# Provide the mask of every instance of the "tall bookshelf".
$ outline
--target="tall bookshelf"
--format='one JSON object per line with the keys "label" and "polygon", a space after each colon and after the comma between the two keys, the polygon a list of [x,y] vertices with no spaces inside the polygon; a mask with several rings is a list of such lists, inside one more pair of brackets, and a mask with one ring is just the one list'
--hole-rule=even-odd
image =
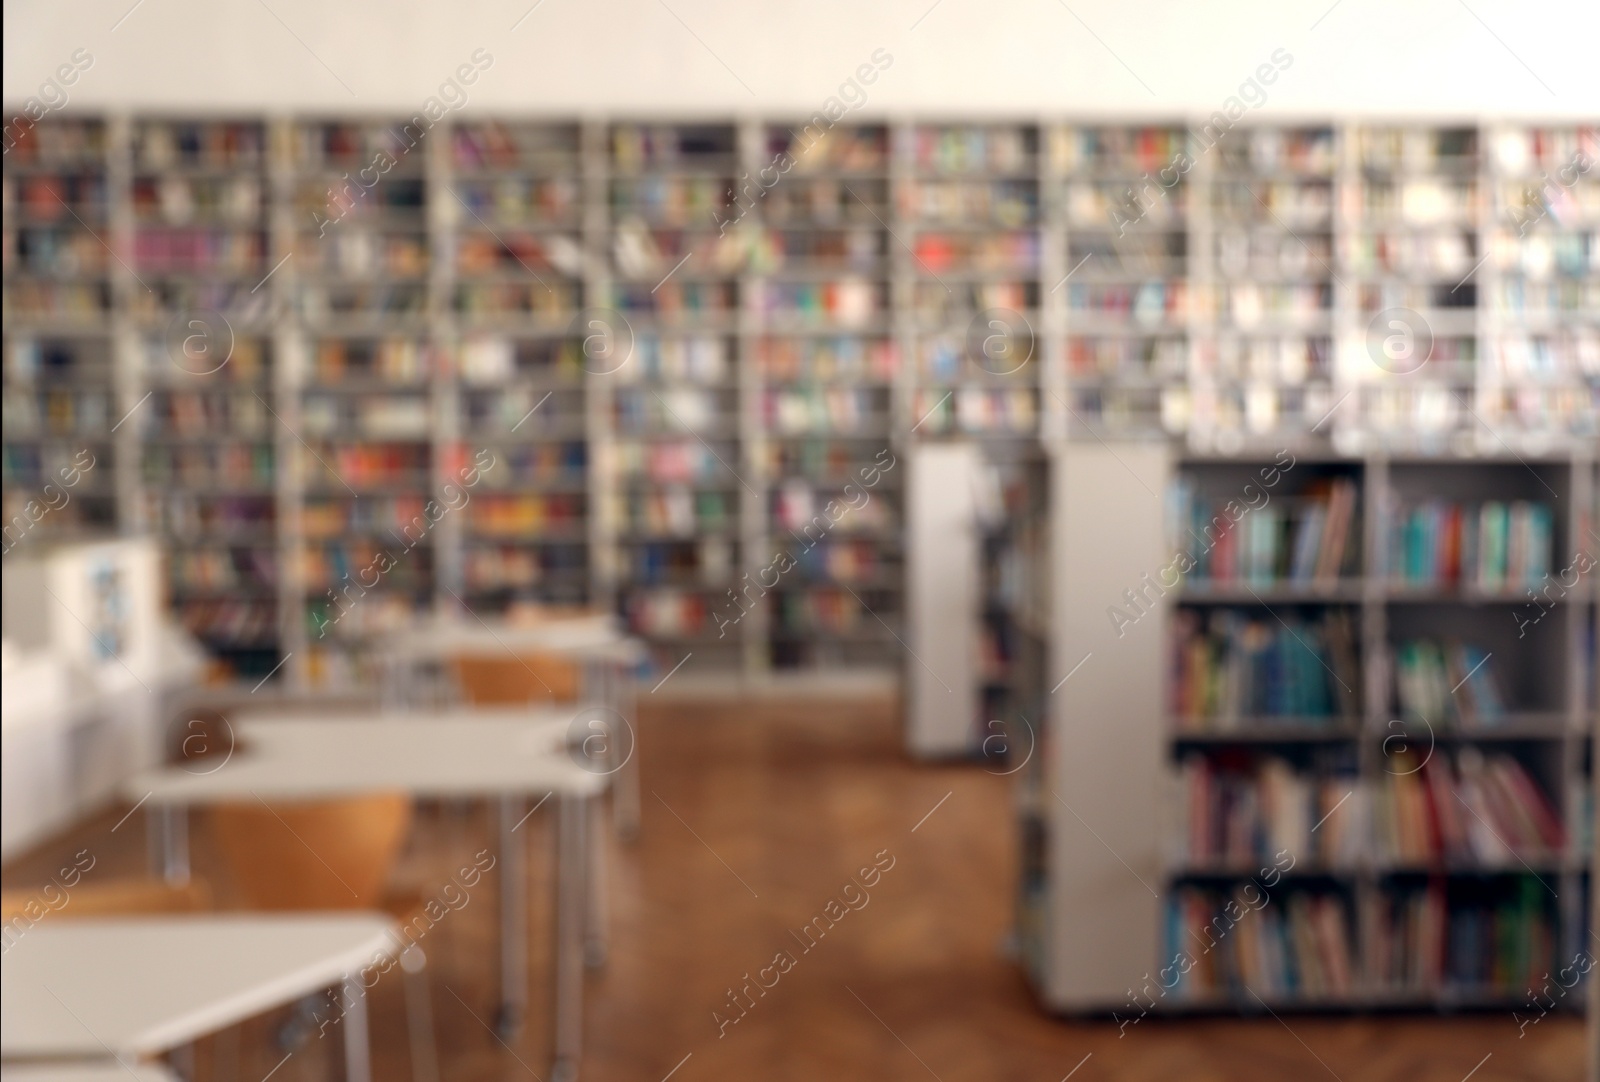
{"label": "tall bookshelf", "polygon": [[[1581,153],[1600,158],[1598,124],[1242,123],[1223,135],[1175,119],[1110,123],[1056,118],[682,121],[455,117],[422,127],[400,117],[64,116],[45,118],[7,154],[5,169],[5,500],[10,523],[69,451],[95,456],[68,504],[29,529],[151,529],[172,542],[172,605],[231,671],[322,684],[361,680],[367,633],[439,606],[492,615],[531,600],[611,606],[655,645],[658,662],[749,675],[897,664],[906,630],[903,471],[885,471],[865,511],[847,517],[770,588],[756,586],[772,558],[875,454],[942,440],[974,441],[1009,492],[1038,448],[1148,434],[1205,454],[1249,453],[1303,438],[1346,454],[1541,455],[1597,436],[1595,195],[1562,172]],[[1424,319],[1432,352],[1415,371],[1374,349],[1374,324],[1387,307],[1408,307]],[[429,523],[424,508],[482,452],[495,456],[463,506]],[[1029,360],[1014,372],[985,355],[993,308],[1017,313],[1011,337]],[[394,569],[335,601],[383,545],[396,546]],[[227,343],[229,362],[207,374],[207,351]]]}
{"label": "tall bookshelf", "polygon": [[[1168,455],[1154,444],[1059,454],[1018,553],[1030,581],[1049,583],[1044,620],[1014,594],[1039,662],[1028,706],[1045,722],[1022,786],[1024,856],[1019,919],[1029,969],[1044,1001],[1058,1010],[1111,1011],[1126,1019],[1161,1010],[1419,1006],[1495,1007],[1537,1013],[1527,991],[1587,947],[1592,893],[1595,592],[1592,580],[1567,568],[1578,551],[1592,553],[1596,492],[1593,454],[1472,461],[1409,455],[1350,457],[1303,448],[1269,457]],[[1102,498],[1129,484],[1129,469],[1170,496],[1113,507]],[[1154,513],[1168,524],[1160,543],[1129,540],[1133,522]],[[1229,524],[1228,502],[1260,504]],[[1095,947],[1115,930],[1118,949]],[[1179,552],[1196,561],[1183,575]]]}
{"label": "tall bookshelf", "polygon": [[105,242],[112,233],[126,133],[99,118],[79,118],[35,127],[7,151],[3,193],[4,283],[4,510],[6,552],[39,536],[59,537],[114,528],[121,516],[114,426],[118,421],[115,294],[120,270]]}

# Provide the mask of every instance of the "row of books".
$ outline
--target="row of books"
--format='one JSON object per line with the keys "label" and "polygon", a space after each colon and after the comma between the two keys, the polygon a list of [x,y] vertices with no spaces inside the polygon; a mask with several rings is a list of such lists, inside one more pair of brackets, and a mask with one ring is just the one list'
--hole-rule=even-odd
{"label": "row of books", "polygon": [[302,459],[301,465],[307,476],[325,487],[341,489],[343,485],[357,486],[408,485],[426,487],[431,459],[429,446],[418,442],[325,445],[309,449],[316,457]]}
{"label": "row of books", "polygon": [[477,169],[557,168],[577,169],[580,146],[579,130],[574,125],[513,124],[495,120],[456,123],[451,134],[452,159],[457,170],[467,173]]}
{"label": "row of books", "polygon": [[838,387],[821,388],[813,387],[768,391],[764,397],[762,419],[767,431],[780,435],[877,432],[887,430],[885,395],[875,390]]}
{"label": "row of books", "polygon": [[427,396],[391,394],[365,397],[344,394],[308,393],[303,403],[301,428],[309,436],[334,437],[366,436],[375,439],[429,439],[431,430],[431,405]]}
{"label": "row of books", "polygon": [[716,335],[677,335],[665,337],[652,334],[641,334],[635,338],[632,354],[616,373],[617,380],[628,382],[689,383],[708,385],[728,384],[734,377],[734,341],[727,337]]}
{"label": "row of books", "polygon": [[716,227],[718,222],[729,218],[733,187],[730,174],[729,178],[697,176],[656,176],[612,181],[610,205],[613,216],[618,219],[635,216],[655,225],[672,226]]}
{"label": "row of books", "polygon": [[62,118],[45,125],[34,126],[21,135],[7,152],[17,166],[30,167],[42,166],[53,167],[103,165],[107,155],[107,131],[104,121],[91,119],[70,119]]}
{"label": "row of books", "polygon": [[134,236],[134,265],[140,269],[170,272],[246,273],[264,269],[263,263],[268,249],[266,233],[257,231],[198,228],[140,228]]}
{"label": "row of books", "polygon": [[848,224],[880,228],[890,214],[887,181],[857,178],[845,180],[811,176],[797,176],[792,172],[784,182],[768,190],[760,209],[761,217],[769,223],[791,225],[809,224],[832,227]]}
{"label": "row of books", "polygon": [[766,135],[767,160],[779,159],[787,153],[794,159],[794,170],[802,174],[826,171],[843,172],[864,172],[881,171],[887,168],[889,137],[886,127],[875,125],[854,127],[835,127],[821,133],[812,128],[800,128],[798,134],[787,128],[768,128]]}
{"label": "row of books", "polygon": [[1113,236],[1112,251],[1118,251],[1123,243],[1149,236],[1162,237],[1164,229],[1183,229],[1190,206],[1189,189],[1183,184],[1161,189],[1159,195],[1152,192],[1135,194],[1127,183],[1119,179],[1100,181],[1075,180],[1066,184],[1063,190],[1065,214],[1071,230],[1108,231]]}
{"label": "row of books", "polygon": [[1005,127],[943,127],[919,126],[914,130],[911,151],[912,165],[919,171],[935,173],[1019,173],[1034,171],[1037,146],[1037,133],[1031,130]]}
{"label": "row of books", "polygon": [[1024,435],[1036,431],[1038,422],[1038,401],[1034,391],[1023,389],[994,389],[962,385],[954,390],[919,389],[913,397],[913,414],[917,417],[916,427],[931,433],[1005,434]]}
{"label": "row of books", "polygon": [[1019,272],[1036,270],[1039,260],[1039,238],[1034,232],[1000,232],[984,234],[925,232],[918,233],[913,246],[914,255],[920,266],[935,273],[946,270],[981,271],[1015,270]]}
{"label": "row of books", "polygon": [[1507,383],[1520,383],[1527,381],[1554,381],[1583,377],[1600,370],[1600,331],[1574,327],[1554,334],[1542,335],[1504,335],[1492,340],[1489,346],[1489,359],[1496,374]]}
{"label": "row of books", "polygon": [[1506,707],[1504,694],[1495,675],[1497,666],[1490,665],[1491,653],[1477,646],[1456,641],[1413,640],[1394,647],[1392,654],[1396,701],[1402,718],[1421,720],[1441,727],[1458,724],[1491,725],[1505,717]]}
{"label": "row of books", "polygon": [[1190,287],[1185,278],[1165,281],[1149,281],[1137,284],[1106,284],[1087,282],[1073,282],[1067,287],[1068,309],[1119,322],[1130,321],[1148,325],[1184,323],[1190,308]]}
{"label": "row of books", "polygon": [[1585,232],[1537,233],[1522,237],[1499,235],[1491,237],[1489,247],[1494,267],[1503,274],[1519,274],[1530,279],[1544,279],[1558,276],[1581,277],[1593,273],[1600,262],[1600,239],[1593,230]]}
{"label": "row of books", "polygon": [[1506,753],[1483,754],[1477,747],[1467,746],[1452,755],[1441,748],[1425,759],[1427,734],[1413,731],[1403,743],[1386,747],[1386,778],[1372,790],[1372,822],[1377,851],[1387,859],[1406,864],[1429,864],[1441,861],[1465,861],[1494,866],[1560,854],[1566,838],[1559,810],[1518,760]]}
{"label": "row of books", "polygon": [[328,276],[359,277],[422,278],[427,276],[429,268],[428,240],[425,234],[414,232],[348,230],[335,232],[320,238],[309,235],[304,239],[318,243],[304,243],[296,249],[303,253],[295,269],[304,281]]}
{"label": "row of books", "polygon": [[[935,274],[919,266],[911,297],[910,313],[919,328],[945,333],[952,329],[966,331],[979,313],[992,309],[1002,309],[1024,318],[1039,306],[1039,290],[1037,280],[1029,279],[979,282],[961,281],[944,282]],[[1031,334],[1031,328],[1012,321],[1012,335],[1020,341]],[[994,329],[992,319],[988,329]]]}
{"label": "row of books", "polygon": [[1490,143],[1493,163],[1499,171],[1509,174],[1535,174],[1545,169],[1567,166],[1581,150],[1591,159],[1600,159],[1600,129],[1589,124],[1559,127],[1508,128],[1495,132]]}
{"label": "row of books", "polygon": [[[1539,282],[1516,279],[1504,280],[1489,290],[1489,301],[1496,310],[1513,314],[1592,313],[1600,303],[1600,285],[1587,277],[1583,279],[1565,279]],[[1582,272],[1592,277],[1594,270]]]}
{"label": "row of books", "polygon": [[95,276],[105,274],[109,266],[109,255],[96,238],[88,233],[72,229],[34,229],[20,230],[12,236],[13,247],[5,253],[5,272],[9,275],[20,273],[57,277]]}
{"label": "row of books", "polygon": [[[410,549],[388,538],[373,541],[351,540],[306,545],[297,555],[300,580],[308,591],[314,594],[332,590],[345,598],[345,603],[359,610],[367,599],[362,590],[377,592],[415,590],[428,587],[431,576],[431,552],[425,545]],[[350,593],[343,593],[347,586],[353,588]]]}
{"label": "row of books", "polygon": [[889,289],[886,282],[856,277],[843,277],[835,280],[798,282],[767,280],[757,284],[754,300],[757,309],[768,314],[779,314],[810,322],[832,322],[847,326],[864,326],[875,319],[882,319],[889,306]]}
{"label": "row of books", "polygon": [[157,446],[144,448],[142,459],[142,476],[147,485],[168,485],[256,490],[271,487],[274,477],[274,451],[271,445],[229,443],[193,446]]}
{"label": "row of books", "polygon": [[1356,482],[1349,477],[1313,482],[1296,496],[1281,495],[1272,502],[1252,511],[1241,496],[1220,500],[1202,494],[1190,478],[1173,484],[1170,506],[1178,542],[1196,564],[1187,577],[1192,584],[1242,584],[1265,587],[1280,583],[1331,588],[1345,575],[1359,574],[1360,533],[1359,500]]}
{"label": "row of books", "polygon": [[1226,379],[1254,379],[1263,384],[1298,387],[1312,380],[1329,379],[1332,338],[1326,335],[1233,334],[1197,337],[1193,343],[1194,370],[1196,374]]}
{"label": "row of books", "polygon": [[1186,973],[1180,961],[1171,971],[1175,986],[1171,994],[1180,1001],[1228,995],[1255,1006],[1257,997],[1264,1001],[1333,999],[1351,994],[1359,975],[1350,911],[1342,895],[1333,892],[1297,890],[1265,894],[1258,889],[1227,892],[1193,886],[1180,887],[1167,904],[1166,957],[1193,960]]}
{"label": "row of books", "polygon": [[512,546],[474,543],[466,548],[464,559],[465,582],[470,591],[487,591],[529,589],[553,577],[563,576],[581,578],[587,574],[587,557],[581,545]]}
{"label": "row of books", "polygon": [[622,441],[616,445],[614,458],[615,468],[619,475],[661,483],[683,483],[733,480],[732,468],[738,459],[736,448],[730,444],[704,444],[697,440],[668,438],[646,442]]}
{"label": "row of books", "polygon": [[729,316],[738,309],[736,284],[730,282],[682,280],[675,278],[658,284],[656,289],[639,282],[612,282],[611,306],[624,312],[655,316],[664,320],[674,316]]}
{"label": "row of books", "polygon": [[1217,272],[1226,277],[1324,277],[1332,256],[1333,238],[1324,232],[1288,237],[1266,230],[1248,230],[1233,226],[1216,229],[1211,262]]}
{"label": "row of books", "polygon": [[414,141],[402,137],[402,123],[387,124],[354,122],[322,121],[295,125],[291,134],[290,154],[298,168],[309,170],[322,169],[341,170],[348,166],[365,166],[380,152],[392,157],[402,169],[407,163]]}
{"label": "row of books", "polygon": [[415,227],[424,224],[428,203],[428,188],[425,180],[390,173],[385,175],[382,183],[370,189],[352,187],[351,182],[342,177],[329,177],[303,180],[293,187],[290,198],[298,222],[308,229],[315,230],[320,240],[335,233],[358,230],[367,224],[401,224]]}
{"label": "row of books", "polygon": [[1430,500],[1392,514],[1387,547],[1390,574],[1398,584],[1415,588],[1468,587],[1483,591],[1520,593],[1526,588],[1539,588],[1551,570],[1554,522],[1550,506],[1529,501],[1487,501],[1477,505]]}
{"label": "row of books", "polygon": [[495,448],[495,464],[479,473],[479,486],[486,490],[533,487],[575,486],[580,488],[585,484],[589,460],[587,444],[579,439],[522,444],[514,444]]}
{"label": "row of books", "polygon": [[178,591],[258,590],[274,588],[278,580],[276,555],[271,547],[236,547],[232,548],[185,549],[171,553],[168,560],[169,582]]}
{"label": "row of books", "polygon": [[369,494],[362,498],[315,498],[307,500],[302,511],[302,529],[306,537],[312,539],[334,539],[354,533],[386,535],[400,544],[423,543],[430,535],[434,522],[425,512],[427,496],[385,496]]}
{"label": "row of books", "polygon": [[1444,883],[1436,881],[1411,889],[1388,892],[1378,900],[1379,915],[1371,924],[1373,934],[1369,945],[1370,973],[1382,986],[1399,991],[1435,992],[1447,984],[1468,991],[1497,992],[1521,998],[1548,981],[1555,962],[1558,939],[1545,888],[1534,876],[1518,875],[1487,896],[1451,898]]}
{"label": "row of books", "polygon": [[[1502,228],[1515,228],[1519,236],[1525,235],[1533,237],[1547,235],[1555,229],[1591,226],[1600,221],[1600,193],[1596,193],[1591,185],[1565,186],[1545,179],[1529,177],[1490,188],[1497,212],[1503,215]],[[1573,161],[1569,159],[1556,168],[1569,168]]]}
{"label": "row of books", "polygon": [[246,174],[233,176],[143,176],[134,178],[131,191],[131,204],[136,221],[143,223],[162,223],[178,226],[194,223],[252,225],[263,221],[265,206],[263,178]]}
{"label": "row of books", "polygon": [[8,437],[14,438],[23,434],[68,436],[77,434],[98,438],[103,437],[112,422],[110,388],[75,390],[57,389],[34,391],[7,387],[4,392],[4,427]]}
{"label": "row of books", "polygon": [[337,385],[346,381],[377,381],[413,384],[428,380],[432,369],[432,354],[425,344],[409,338],[392,337],[373,339],[352,338],[324,339],[317,344],[314,369],[311,375],[314,382],[325,385]]}
{"label": "row of books", "polygon": [[669,487],[657,492],[620,494],[616,497],[617,511],[615,518],[626,532],[649,536],[689,537],[705,533],[730,531],[737,523],[731,494],[715,490],[694,491],[680,487]]}
{"label": "row of books", "polygon": [[185,436],[212,435],[246,438],[259,438],[268,433],[272,420],[266,402],[249,390],[194,391],[170,390],[153,396],[148,412],[142,412],[139,428],[146,433]]}
{"label": "row of books", "polygon": [[1169,165],[1181,154],[1190,154],[1191,142],[1188,129],[1181,127],[1073,127],[1049,144],[1053,165],[1057,171],[1065,174],[1095,172],[1125,172],[1131,176],[1156,171]]}
{"label": "row of books", "polygon": [[1348,807],[1357,780],[1345,773],[1300,773],[1285,759],[1269,755],[1257,761],[1189,754],[1179,769],[1180,800],[1183,813],[1182,845],[1176,856],[1182,867],[1247,867],[1286,850],[1307,865],[1330,867],[1349,866],[1368,850],[1369,842],[1361,807]]}
{"label": "row of books", "polygon": [[585,527],[587,503],[585,496],[569,493],[540,495],[513,495],[479,494],[467,509],[469,527],[474,534],[484,537],[531,537],[542,534],[581,535]]}
{"label": "row of books", "polygon": [[1358,133],[1356,148],[1361,165],[1371,169],[1402,169],[1409,172],[1424,172],[1435,170],[1476,169],[1480,150],[1477,128],[1440,129],[1436,128],[1399,128],[1363,127]]}
{"label": "row of books", "polygon": [[998,227],[1016,229],[1035,223],[1039,216],[1039,192],[1037,183],[1030,181],[1006,180],[979,181],[969,180],[921,180],[900,185],[896,191],[896,203],[901,217],[910,222],[932,226],[942,224],[991,223]]}
{"label": "row of books", "polygon": [[584,396],[580,387],[563,387],[553,390],[521,384],[490,390],[476,390],[462,397],[462,422],[464,431],[479,439],[494,436],[520,440],[543,440],[568,437],[581,432],[584,426]]}
{"label": "row of books", "polygon": [[486,220],[490,225],[516,225],[553,224],[576,226],[582,207],[581,186],[575,177],[514,176],[485,180],[462,179],[452,186],[452,190],[466,206],[466,221]]}
{"label": "row of books", "polygon": [[1361,679],[1356,631],[1350,611],[1333,607],[1311,622],[1289,617],[1283,624],[1220,608],[1209,612],[1180,608],[1173,619],[1170,652],[1172,709],[1180,731],[1235,731],[1255,719],[1280,719],[1300,721],[1356,717]]}
{"label": "row of books", "polygon": [[1357,190],[1350,209],[1358,216],[1382,222],[1396,221],[1425,226],[1443,223],[1474,225],[1481,210],[1480,188],[1475,179],[1418,178],[1395,182],[1368,181]]}
{"label": "row of books", "polygon": [[782,633],[847,635],[865,632],[874,635],[888,633],[879,618],[893,624],[897,614],[874,605],[875,612],[869,612],[857,595],[848,590],[825,587],[814,587],[802,590],[781,590],[770,596],[774,629]]}
{"label": "row of books", "polygon": [[82,382],[99,378],[110,378],[109,342],[91,339],[43,339],[24,334],[8,336],[4,357],[6,383],[61,382]]}
{"label": "row of books", "polygon": [[705,164],[725,164],[736,153],[735,130],[731,125],[719,124],[693,125],[647,124],[615,124],[611,131],[612,162],[619,171]]}
{"label": "row of books", "polygon": [[751,232],[749,267],[753,273],[774,273],[789,268],[835,267],[839,269],[870,270],[886,266],[888,258],[887,238],[881,231],[863,227],[844,229],[789,230],[771,229]]}
{"label": "row of books", "polygon": [[[530,378],[540,382],[561,381],[580,383],[584,373],[584,358],[581,342],[568,339],[520,339],[488,334],[472,334],[462,342],[456,353],[458,372],[462,380],[469,385],[490,386],[506,383],[518,377]],[[642,342],[635,349],[643,349]]]}
{"label": "row of books", "polygon": [[1333,189],[1331,183],[1323,180],[1276,180],[1266,183],[1217,179],[1209,192],[1214,216],[1225,222],[1246,222],[1275,225],[1288,233],[1290,226],[1330,226],[1333,212]]}
{"label": "row of books", "polygon": [[841,335],[835,336],[808,336],[796,338],[762,337],[755,344],[755,354],[757,365],[769,381],[832,381],[856,383],[888,383],[893,380],[898,366],[898,353],[893,340]]}
{"label": "row of books", "polygon": [[167,536],[182,539],[188,538],[228,536],[264,542],[276,535],[276,506],[273,497],[264,495],[216,495],[168,490],[146,492],[146,519],[152,527]]}
{"label": "row of books", "polygon": [[[825,439],[803,440],[768,441],[763,449],[764,455],[762,463],[768,476],[805,478],[817,483],[841,484],[861,480],[858,471],[872,460],[859,446]],[[893,488],[898,482],[898,472],[886,472],[880,475],[880,488]]]}
{"label": "row of books", "polygon": [[187,122],[142,122],[135,126],[133,145],[135,166],[148,170],[166,170],[181,167],[221,170],[260,169],[265,163],[267,145],[265,126],[258,122]]}
{"label": "row of books", "polygon": [[[722,610],[732,602],[713,596],[709,597],[699,592],[668,588],[630,591],[623,600],[624,615],[631,632],[653,638],[691,637],[717,630],[716,625],[711,623],[709,613],[714,611],[723,612],[725,620],[736,619],[739,613],[727,613]],[[729,634],[737,634],[734,628]]]}
{"label": "row of books", "polygon": [[631,545],[623,550],[624,570],[629,581],[635,584],[685,584],[696,582],[709,587],[724,585],[731,581],[734,547],[732,542],[723,538],[712,537],[693,540],[662,542],[645,542]]}
{"label": "row of books", "polygon": [[[803,535],[806,546],[815,544],[823,534],[834,537],[862,534],[887,535],[893,523],[892,502],[881,493],[853,493],[849,496],[798,478],[787,478],[771,491],[772,520],[776,528],[797,535]],[[775,539],[781,544],[785,539],[780,536]]]}
{"label": "row of books", "polygon": [[1234,132],[1212,149],[1218,156],[1219,172],[1225,174],[1257,173],[1267,175],[1282,172],[1324,175],[1331,174],[1335,164],[1336,132],[1330,127],[1310,127],[1297,129],[1261,128],[1243,132]]}
{"label": "row of books", "polygon": [[719,428],[731,428],[735,423],[737,404],[735,393],[728,389],[711,390],[670,385],[660,390],[629,387],[619,388],[614,397],[615,417],[618,430],[624,434],[658,432],[670,433],[715,431]]}
{"label": "row of books", "polygon": [[1410,230],[1401,231],[1375,230],[1343,235],[1338,239],[1340,266],[1359,274],[1449,278],[1453,283],[1475,264],[1479,258],[1475,238],[1471,233],[1455,229],[1435,230]]}
{"label": "row of books", "polygon": [[277,608],[273,601],[262,599],[234,599],[183,600],[175,605],[176,616],[188,632],[204,642],[216,645],[232,645],[253,646],[271,644],[278,637]]}
{"label": "row of books", "polygon": [[62,282],[12,279],[4,284],[5,311],[24,317],[53,317],[96,321],[110,311],[111,304],[110,284],[106,282]]}
{"label": "row of books", "polygon": [[[564,279],[547,279],[543,282],[469,282],[459,284],[454,291],[453,302],[455,311],[464,316],[524,318],[547,324],[569,322],[579,310],[580,289]],[[424,295],[418,291],[413,294],[407,293],[408,303],[394,310],[421,313]],[[670,309],[663,305],[664,310],[679,311],[684,307],[681,303]]]}

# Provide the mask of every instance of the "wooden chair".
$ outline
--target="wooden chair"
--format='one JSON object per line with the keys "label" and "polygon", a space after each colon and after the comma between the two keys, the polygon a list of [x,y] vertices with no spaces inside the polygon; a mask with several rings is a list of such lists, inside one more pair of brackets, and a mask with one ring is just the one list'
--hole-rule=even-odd
{"label": "wooden chair", "polygon": [[[46,895],[47,888],[18,888],[0,892],[0,920],[8,924],[20,917],[33,921],[112,916],[129,916],[197,912],[211,909],[211,891],[205,882],[195,879],[176,886],[152,878],[130,877],[58,888],[63,900],[57,907],[54,899]],[[36,916],[40,905],[48,916]]]}
{"label": "wooden chair", "polygon": [[517,657],[483,656],[458,656],[452,660],[452,667],[463,700],[473,706],[514,705],[543,702],[576,702],[581,695],[582,675],[580,666],[565,658],[553,655],[532,653]]}
{"label": "wooden chair", "polygon": [[[270,805],[263,802],[218,804],[210,811],[213,833],[236,886],[249,906],[263,910],[376,909],[388,913],[405,927],[424,912],[424,901],[414,893],[396,893],[387,884],[413,821],[413,800],[406,794],[380,793],[361,797]],[[437,1082],[438,1067],[424,952],[413,942],[398,957],[404,977],[414,1080]]]}

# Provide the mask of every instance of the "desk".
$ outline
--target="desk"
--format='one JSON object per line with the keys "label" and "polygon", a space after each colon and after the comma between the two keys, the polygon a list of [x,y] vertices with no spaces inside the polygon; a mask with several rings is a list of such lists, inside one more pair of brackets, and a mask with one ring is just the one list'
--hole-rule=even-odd
{"label": "desk", "polygon": [[632,730],[632,681],[626,674],[650,660],[645,644],[619,630],[613,616],[592,615],[561,617],[530,624],[494,621],[434,618],[381,637],[377,642],[390,676],[385,688],[403,704],[417,701],[417,672],[425,666],[441,666],[454,656],[513,658],[533,652],[565,657],[583,666],[585,698],[616,711],[631,728],[625,759],[616,768],[617,778],[613,793],[615,818],[619,831],[629,837],[637,832],[641,812],[636,731]]}
{"label": "desk", "polygon": [[574,1078],[580,1050],[585,903],[592,868],[585,841],[592,802],[606,787],[608,777],[581,768],[564,748],[565,714],[524,710],[458,710],[439,715],[347,714],[269,721],[247,718],[237,726],[240,749],[228,761],[205,774],[173,766],[132,778],[123,790],[130,799],[147,803],[167,843],[165,870],[169,876],[187,874],[187,858],[176,851],[187,843],[183,812],[191,805],[258,799],[265,801],[323,800],[380,791],[406,791],[417,797],[440,799],[484,799],[498,804],[502,895],[500,1030],[510,1034],[522,1025],[527,1000],[528,920],[526,848],[515,835],[529,797],[556,796],[555,867],[554,1077]]}
{"label": "desk", "polygon": [[130,1082],[180,1082],[178,1077],[162,1066],[155,1064],[123,1064],[110,1062],[106,1063],[81,1063],[58,1065],[31,1065],[0,1068],[0,1082]]}
{"label": "desk", "polygon": [[[324,988],[351,984],[361,969],[396,943],[393,921],[374,913],[343,914],[181,916],[78,920],[32,930],[5,953],[0,1001],[0,1050],[6,1058],[63,1058],[146,1057],[163,1053]],[[343,1018],[347,1075],[364,1080],[370,1075],[364,994],[352,994]]]}

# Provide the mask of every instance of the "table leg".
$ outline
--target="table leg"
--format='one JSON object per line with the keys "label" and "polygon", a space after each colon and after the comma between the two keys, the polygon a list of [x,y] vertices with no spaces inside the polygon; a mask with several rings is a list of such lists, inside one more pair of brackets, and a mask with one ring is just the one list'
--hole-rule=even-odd
{"label": "table leg", "polygon": [[342,1020],[344,1043],[345,1072],[346,1082],[371,1082],[370,1048],[368,1039],[367,1010],[365,991],[355,978],[345,978],[343,991],[347,1004]]}
{"label": "table leg", "polygon": [[150,859],[154,874],[169,884],[176,885],[187,883],[190,877],[190,864],[188,830],[188,808],[182,805],[159,804],[151,806],[146,813],[147,835]]}
{"label": "table leg", "polygon": [[496,1027],[503,1038],[518,1033],[525,1020],[528,984],[528,956],[529,902],[527,896],[527,847],[515,832],[522,817],[523,798],[504,796],[499,799],[500,837],[501,917],[500,948],[501,1001]]}
{"label": "table leg", "polygon": [[607,911],[607,857],[604,832],[602,826],[604,815],[602,806],[598,800],[587,801],[585,816],[586,849],[584,894],[585,898],[585,960],[590,968],[598,968],[604,965],[608,947],[606,915]]}
{"label": "table leg", "polygon": [[559,797],[557,815],[555,884],[553,1034],[554,1059],[551,1082],[573,1082],[577,1076],[582,1043],[583,949],[584,903],[584,863],[587,858],[584,836],[590,801],[584,797],[564,794]]}
{"label": "table leg", "polygon": [[632,678],[619,672],[614,675],[616,709],[632,726],[630,746],[626,749],[628,756],[613,780],[613,815],[615,827],[621,836],[630,840],[636,837],[639,829],[641,813],[640,751],[637,724],[637,705],[636,688]]}

